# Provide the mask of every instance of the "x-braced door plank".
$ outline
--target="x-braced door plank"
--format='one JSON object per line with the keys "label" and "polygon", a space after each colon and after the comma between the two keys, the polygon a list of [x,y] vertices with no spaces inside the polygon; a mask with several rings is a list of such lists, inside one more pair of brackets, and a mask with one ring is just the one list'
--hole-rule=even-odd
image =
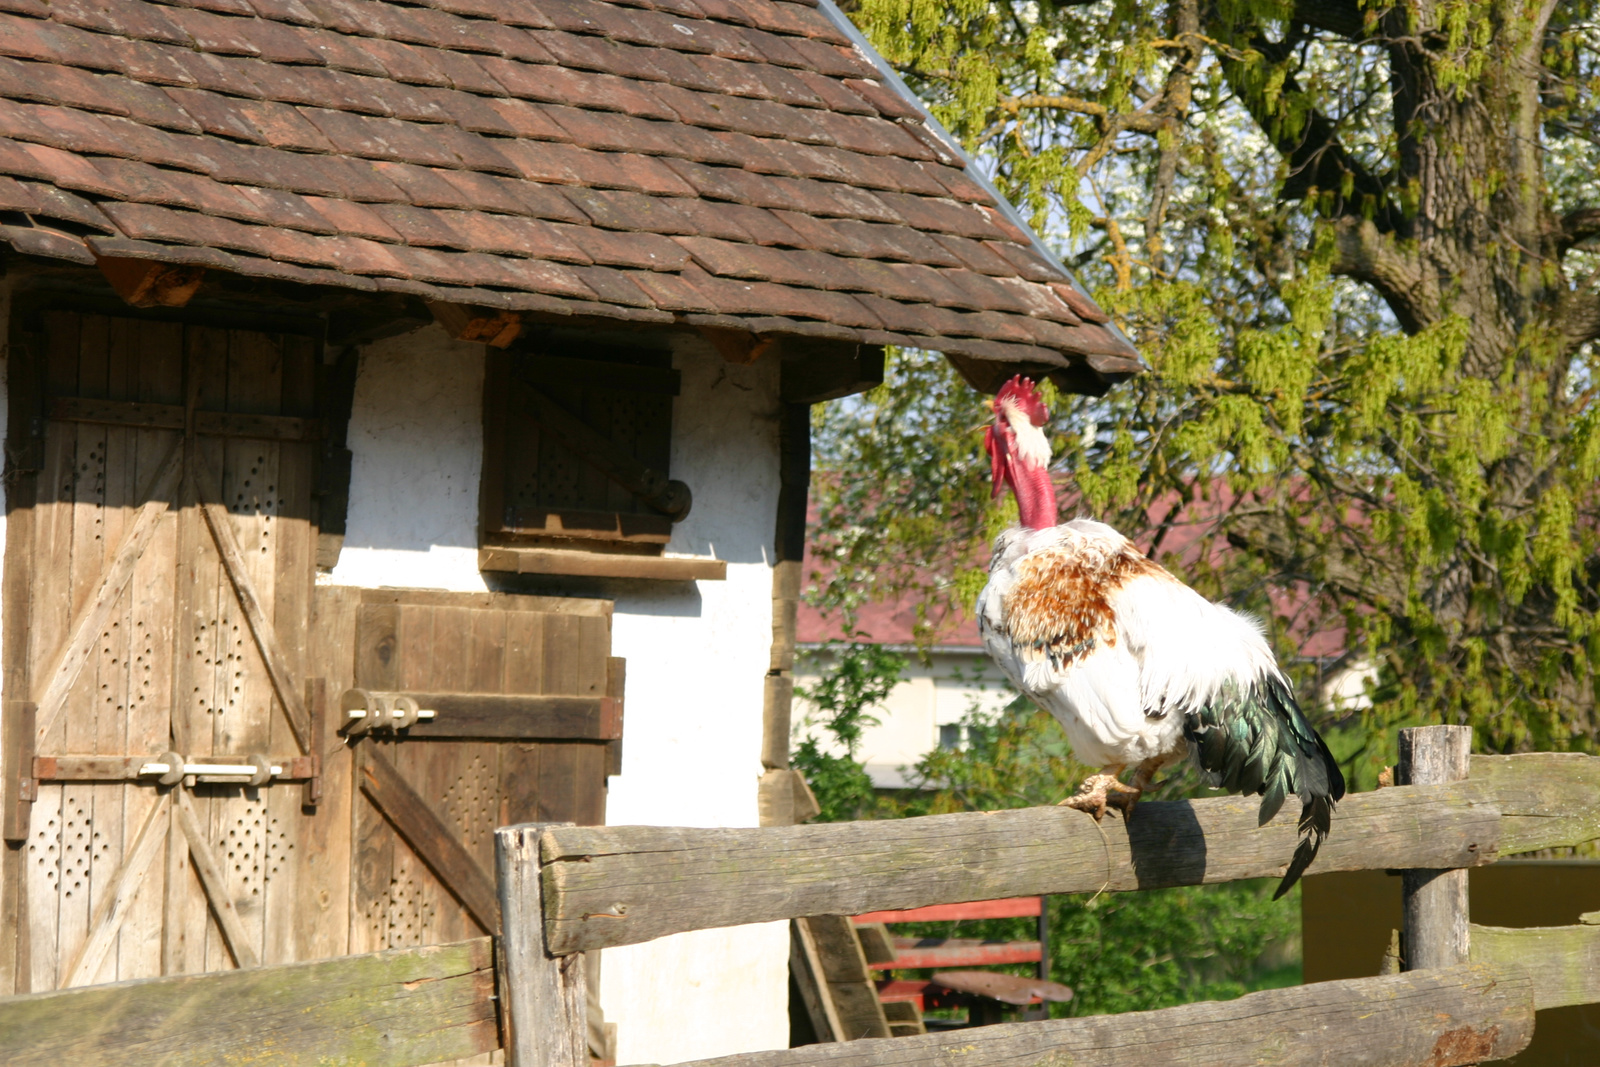
{"label": "x-braced door plank", "polygon": [[90,603],[72,630],[70,638],[49,675],[49,681],[43,694],[38,697],[36,738],[41,742],[47,737],[65,707],[67,695],[93,650],[117,601],[125,589],[141,556],[155,533],[160,519],[167,510],[169,497],[176,483],[176,475],[181,467],[182,444],[180,440],[173,443],[144,495],[144,500],[130,530],[119,546]]}
{"label": "x-braced door plank", "polygon": [[159,846],[166,840],[169,822],[166,813],[171,794],[161,794],[148,812],[131,849],[115,878],[112,890],[101,902],[95,913],[89,934],[60,985],[64,988],[89,984],[97,973],[142,884],[144,875]]}
{"label": "x-braced door plank", "polygon": [[360,786],[369,799],[426,864],[445,887],[459,899],[482,929],[492,935],[499,934],[500,910],[496,886],[427,802],[402,778],[394,765],[370,743],[362,743],[358,748]]}
{"label": "x-braced door plank", "polygon": [[267,618],[249,575],[226,507],[218,502],[222,496],[198,456],[189,473],[197,500],[263,661],[275,692],[284,710],[301,752],[310,754],[310,718],[302,694],[295,685],[278,642],[275,630]]}
{"label": "x-braced door plank", "polygon": [[226,944],[238,967],[244,969],[259,966],[259,956],[251,945],[242,921],[228,892],[223,872],[202,830],[187,792],[180,786],[173,791],[177,794],[178,817],[204,891],[216,916]]}

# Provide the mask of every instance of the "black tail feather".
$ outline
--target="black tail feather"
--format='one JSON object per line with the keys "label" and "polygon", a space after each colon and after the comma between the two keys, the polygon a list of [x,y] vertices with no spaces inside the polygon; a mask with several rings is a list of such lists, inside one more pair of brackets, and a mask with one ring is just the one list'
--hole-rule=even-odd
{"label": "black tail feather", "polygon": [[1331,827],[1331,815],[1335,800],[1330,796],[1315,796],[1304,804],[1298,826],[1302,837],[1283,878],[1273,896],[1273,901],[1281,898],[1299,879],[1314,860]]}

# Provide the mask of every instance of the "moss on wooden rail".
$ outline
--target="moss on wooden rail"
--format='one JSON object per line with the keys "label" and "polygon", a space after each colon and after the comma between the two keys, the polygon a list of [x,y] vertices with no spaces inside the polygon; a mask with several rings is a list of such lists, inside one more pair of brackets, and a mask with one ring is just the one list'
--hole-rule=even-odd
{"label": "moss on wooden rail", "polygon": [[1471,960],[1499,969],[1518,968],[1530,975],[1534,983],[1535,1006],[1539,1010],[1600,1002],[1600,926],[1588,925],[1516,929],[1473,925],[1469,927]]}
{"label": "moss on wooden rail", "polygon": [[[1024,895],[1138,889],[1280,876],[1297,843],[1294,821],[1288,814],[1257,828],[1255,799],[1216,798],[1140,805],[1130,823],[1112,817],[1097,825],[1080,811],[1051,807],[882,821],[750,829],[689,829],[646,827],[572,827],[545,831],[542,842],[548,944],[555,954],[647,941],[670,933],[819,914],[845,914]],[[1472,779],[1448,785],[1392,788],[1345,798],[1313,872],[1365,869],[1463,867],[1489,862],[1501,855],[1600,837],[1600,758],[1560,755],[1474,758]]]}
{"label": "moss on wooden rail", "polygon": [[194,1067],[224,1063],[269,1067],[356,1065],[363,1067],[409,1067],[470,1056],[499,1047],[490,938],[238,971],[142,980],[0,999],[0,1062],[9,1067],[93,1067],[158,1063],[166,1067]]}
{"label": "moss on wooden rail", "polygon": [[1532,981],[1524,974],[1472,966],[1383,977],[1331,982],[1251,994],[1229,1002],[1208,1002],[1152,1011],[1025,1023],[882,1040],[824,1044],[698,1061],[679,1067],[1067,1067],[1091,1063],[1098,1067],[1146,1067],[1160,1063],[1180,1063],[1187,1067],[1232,1067],[1245,1063],[1273,1064],[1277,1067],[1320,1067],[1331,1062],[1361,1064],[1365,1067],[1454,1067],[1507,1057],[1528,1046],[1535,1025]]}

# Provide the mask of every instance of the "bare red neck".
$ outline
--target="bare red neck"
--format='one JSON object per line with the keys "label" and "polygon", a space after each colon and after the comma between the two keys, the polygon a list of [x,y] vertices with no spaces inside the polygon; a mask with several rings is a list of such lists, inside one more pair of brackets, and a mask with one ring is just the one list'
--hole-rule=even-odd
{"label": "bare red neck", "polygon": [[1007,468],[1007,479],[1017,499],[1020,525],[1030,529],[1044,529],[1058,524],[1058,508],[1054,488],[1047,469],[1042,466],[1030,466],[1020,457],[1013,457]]}

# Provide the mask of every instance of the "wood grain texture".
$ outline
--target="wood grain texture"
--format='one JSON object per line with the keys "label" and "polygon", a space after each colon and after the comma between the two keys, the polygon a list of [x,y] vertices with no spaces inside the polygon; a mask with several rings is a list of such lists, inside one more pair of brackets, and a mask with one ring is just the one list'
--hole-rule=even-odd
{"label": "wood grain texture", "polygon": [[61,984],[63,988],[89,984],[97,973],[141,887],[150,864],[166,838],[168,828],[167,807],[170,798],[164,795],[150,808],[109,892],[105,893],[96,911],[87,937],[75,956]]}
{"label": "wood grain texture", "polygon": [[361,789],[406,840],[439,879],[461,902],[485,931],[492,934],[500,928],[500,908],[494,884],[454,833],[404,779],[389,760],[369,744],[363,744],[358,754],[357,773]]}
{"label": "wood grain texture", "polygon": [[443,739],[572,740],[610,741],[620,737],[620,715],[610,697],[481,693],[405,691],[421,708],[436,710],[437,718],[420,720],[406,731],[409,740]]}
{"label": "wood grain texture", "polygon": [[38,697],[36,739],[42,743],[65,708],[68,694],[91,655],[135,569],[141,555],[154,536],[160,519],[166,513],[178,476],[182,454],[180,442],[174,441],[152,481],[134,520],[118,546],[83,614],[79,616],[69,641],[57,656],[54,667],[47,674],[49,680]]}
{"label": "wood grain texture", "polygon": [[[1405,869],[1402,879],[1402,960],[1405,970],[1451,967],[1468,961],[1468,899],[1467,870]],[[1402,729],[1399,733],[1399,761],[1396,778],[1399,785],[1435,785],[1459,781],[1468,777],[1473,730],[1469,727],[1444,725]]]}
{"label": "wood grain texture", "polygon": [[1520,969],[1532,977],[1535,1006],[1538,1010],[1576,1005],[1600,1003],[1600,926],[1594,925],[1513,929],[1472,924],[1470,928],[1470,952],[1472,962],[1487,965],[1497,970]]}
{"label": "wood grain texture", "polygon": [[237,967],[244,969],[256,967],[260,961],[229,890],[222,866],[218,861],[195,812],[186,790],[177,789],[178,822],[188,846],[197,873],[227,947]]}
{"label": "wood grain texture", "polygon": [[302,753],[310,752],[310,724],[302,690],[292,674],[273,623],[268,617],[262,600],[251,577],[227,508],[219,502],[220,493],[202,461],[190,471],[199,507],[214,540],[228,578],[266,669],[274,691],[289,720],[296,741]]}
{"label": "wood grain texture", "polygon": [[539,835],[549,824],[534,823],[501,828],[496,831],[496,866],[500,903],[505,922],[499,957],[507,1066],[512,1067],[587,1067],[586,978],[583,956],[554,957],[547,951],[541,919],[543,912]]}
{"label": "wood grain texture", "polygon": [[[1082,812],[1052,807],[866,822],[741,829],[574,827],[548,831],[543,840],[551,950],[562,953],[647,941],[669,933],[811,915],[846,914],[1037,894],[1140,889],[1280,876],[1297,840],[1294,820],[1282,817],[1259,829],[1254,799],[1230,798],[1140,804],[1130,824],[1111,818],[1098,825]],[[1471,866],[1494,858],[1500,819],[1491,792],[1463,784],[1396,788],[1345,798],[1312,872],[1416,866]],[[621,912],[621,917],[594,921],[583,916]]]}
{"label": "wood grain texture", "polygon": [[1022,1023],[877,1041],[809,1045],[798,1048],[696,1061],[680,1067],[1061,1067],[1085,1063],[1101,1067],[1146,1067],[1175,1062],[1186,1067],[1231,1067],[1269,1063],[1277,1067],[1322,1067],[1335,1061],[1342,1067],[1453,1067],[1506,1057],[1527,1046],[1533,1034],[1533,983],[1526,974],[1471,967],[1324,983],[1255,993],[1227,1002],[1205,1002],[1154,1011]]}
{"label": "wood grain texture", "polygon": [[626,578],[678,581],[726,580],[727,561],[711,559],[675,558],[556,549],[501,546],[480,548],[479,565],[481,570],[554,575]]}
{"label": "wood grain texture", "polygon": [[435,1063],[488,1051],[498,1046],[490,938],[459,943],[216,974],[151,979],[33,996],[0,999],[0,1061],[11,1067],[115,1067],[132,1063],[161,1064],[165,1067],[207,1067],[219,1063],[248,1063],[255,1067],[294,1067],[333,1064],[398,1067]]}

